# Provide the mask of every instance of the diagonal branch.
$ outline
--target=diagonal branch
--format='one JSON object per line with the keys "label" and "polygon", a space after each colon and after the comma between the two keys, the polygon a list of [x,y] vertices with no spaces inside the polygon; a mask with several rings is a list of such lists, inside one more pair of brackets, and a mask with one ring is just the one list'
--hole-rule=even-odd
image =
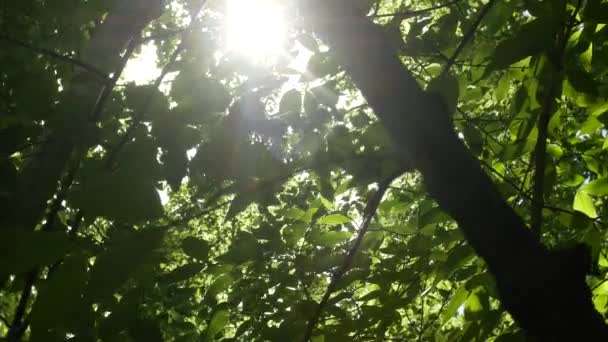
{"label": "diagonal branch", "polygon": [[[2,223],[4,226],[22,229],[33,229],[43,217],[48,201],[57,190],[60,178],[72,157],[76,146],[80,145],[89,125],[88,114],[95,105],[105,83],[91,76],[89,71],[83,68],[78,68],[72,80],[67,83],[65,92],[58,106],[61,111],[63,126],[52,127],[33,157],[26,161],[20,172],[15,199],[15,208]],[[116,65],[120,62],[120,55],[129,41],[141,31],[150,21],[159,16],[162,10],[162,5],[160,1],[137,0],[126,2],[115,2],[113,7],[96,29],[82,55],[83,62],[95,66],[105,74],[109,74],[116,69]]]}
{"label": "diagonal branch", "polygon": [[[534,176],[531,217],[531,230],[539,240],[542,235],[542,212],[545,205],[544,193],[546,162],[546,150],[548,135],[548,125],[551,117],[555,110],[555,102],[561,91],[563,60],[568,40],[572,30],[573,26],[569,25],[565,31],[560,33],[557,40],[557,45],[553,54],[555,58],[551,61],[546,63],[554,63],[548,67],[552,70],[546,71],[550,74],[544,85],[548,87],[537,123],[538,134],[534,152]],[[580,0],[572,16],[573,22],[576,18],[581,4]]]}
{"label": "diagonal branch", "polygon": [[[131,122],[125,133],[110,153],[107,159],[107,165],[112,166],[121,150],[132,137],[136,129],[141,123],[154,100],[154,93],[152,92],[145,100],[141,109],[135,113]],[[162,69],[160,74],[156,79],[152,87],[154,89],[158,89],[180,55],[186,47],[187,41],[182,38],[182,40],[178,46],[173,52],[168,61]],[[196,24],[196,19],[203,8],[206,0],[203,0],[199,5],[192,13],[190,26],[183,32],[189,32]]]}
{"label": "diagonal branch", "polygon": [[95,66],[69,56],[60,54],[54,51],[47,49],[39,47],[33,45],[19,40],[4,34],[0,34],[0,39],[9,43],[13,45],[25,48],[33,51],[37,53],[51,57],[80,67],[96,75],[102,80],[108,81],[108,75],[101,70]]}
{"label": "diagonal branch", "polygon": [[400,170],[380,183],[378,189],[368,201],[364,211],[364,216],[362,224],[357,236],[351,248],[337,271],[332,275],[331,280],[315,312],[308,322],[304,337],[302,341],[307,342],[311,339],[314,329],[321,316],[324,309],[331,295],[344,275],[349,269],[353,261],[363,239],[369,228],[371,222],[383,197],[390,185],[402,172]]}
{"label": "diagonal branch", "polygon": [[454,5],[463,0],[453,0],[448,2],[419,10],[415,10],[398,12],[382,14],[374,14],[367,17],[371,18],[392,17],[404,19],[412,18],[413,17],[423,15],[436,10]]}
{"label": "diagonal branch", "polygon": [[327,43],[336,59],[353,80],[390,134],[401,159],[409,162],[421,172],[428,190],[442,208],[455,219],[467,240],[484,261],[495,278],[502,305],[508,310],[513,318],[530,336],[543,340],[571,341],[580,339],[581,333],[585,333],[585,340],[608,340],[608,328],[593,306],[590,290],[585,282],[586,267],[590,264],[582,249],[572,250],[573,254],[550,251],[538,241],[522,220],[501,196],[477,160],[467,149],[456,133],[449,117],[444,108],[425,93],[402,63],[381,27],[361,16],[348,0],[309,0],[300,6],[313,28]]}
{"label": "diagonal branch", "polygon": [[464,36],[463,39],[453,54],[448,60],[442,72],[445,75],[454,64],[466,45],[472,40],[484,17],[486,16],[494,5],[496,0],[490,0],[481,10],[478,16],[473,24]]}

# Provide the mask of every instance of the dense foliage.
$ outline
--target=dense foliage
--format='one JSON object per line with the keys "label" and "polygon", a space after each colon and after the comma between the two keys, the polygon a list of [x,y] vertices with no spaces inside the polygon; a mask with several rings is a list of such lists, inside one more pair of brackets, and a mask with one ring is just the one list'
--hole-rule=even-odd
{"label": "dense foliage", "polygon": [[[165,3],[161,12],[100,0],[74,1],[6,0],[0,8],[0,219],[0,333],[10,340],[161,341],[298,341],[310,336],[313,341],[423,340],[438,341],[520,341],[525,336],[500,304],[493,277],[465,240],[456,223],[428,196],[420,174],[399,159],[388,135],[327,46],[300,15],[298,0],[285,1],[290,30],[282,54],[269,64],[225,49],[225,1],[175,0]],[[587,277],[596,310],[605,318],[608,312],[608,247],[605,242],[608,186],[608,101],[608,2],[597,0],[496,1],[356,0],[361,12],[382,26],[404,63],[430,95],[450,113],[456,130],[505,198],[547,246],[588,245],[593,259],[593,273]],[[121,79],[126,62],[140,54],[145,46],[156,46],[159,76],[146,83]],[[130,25],[108,31],[107,23]],[[306,62],[302,69],[294,60]]]}

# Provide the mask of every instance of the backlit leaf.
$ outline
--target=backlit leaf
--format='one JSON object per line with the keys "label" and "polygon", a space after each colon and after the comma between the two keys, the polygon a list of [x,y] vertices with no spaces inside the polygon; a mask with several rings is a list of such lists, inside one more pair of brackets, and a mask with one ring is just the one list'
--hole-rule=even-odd
{"label": "backlit leaf", "polygon": [[352,221],[352,219],[342,214],[337,213],[335,214],[325,215],[317,220],[317,223],[321,224],[332,225],[336,225],[348,223]]}
{"label": "backlit leaf", "polygon": [[591,218],[597,218],[597,213],[595,207],[593,203],[593,199],[589,195],[589,194],[581,189],[580,189],[576,193],[573,204],[573,209],[581,212]]}

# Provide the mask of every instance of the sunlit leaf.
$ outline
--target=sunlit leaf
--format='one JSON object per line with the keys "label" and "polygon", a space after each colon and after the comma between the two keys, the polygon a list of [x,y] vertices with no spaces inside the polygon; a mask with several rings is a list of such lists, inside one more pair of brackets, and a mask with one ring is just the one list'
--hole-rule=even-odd
{"label": "sunlit leaf", "polygon": [[479,287],[471,293],[468,297],[465,302],[465,317],[469,320],[479,320],[484,318],[484,314],[490,309],[489,304],[487,292],[483,288]]}
{"label": "sunlit leaf", "polygon": [[603,196],[608,194],[608,178],[601,178],[596,180],[595,180],[588,183],[582,186],[579,191],[585,192],[586,193],[590,195]]}
{"label": "sunlit leaf", "polygon": [[464,286],[460,286],[452,296],[450,300],[445,308],[441,314],[441,320],[444,324],[446,322],[454,316],[458,310],[463,304],[469,295],[469,291]]}
{"label": "sunlit leaf", "polygon": [[342,214],[337,213],[335,214],[325,215],[317,220],[317,223],[321,224],[332,225],[336,225],[348,223],[352,221],[352,219]]}
{"label": "sunlit leaf", "polygon": [[593,200],[589,195],[589,194],[581,189],[581,190],[577,191],[574,200],[573,205],[573,209],[583,213],[591,218],[597,218],[597,213],[594,203],[593,205]]}
{"label": "sunlit leaf", "polygon": [[351,238],[352,234],[348,232],[328,231],[330,232],[323,232],[317,235],[312,237],[314,243],[320,246],[327,247],[332,247],[340,243],[347,241]]}

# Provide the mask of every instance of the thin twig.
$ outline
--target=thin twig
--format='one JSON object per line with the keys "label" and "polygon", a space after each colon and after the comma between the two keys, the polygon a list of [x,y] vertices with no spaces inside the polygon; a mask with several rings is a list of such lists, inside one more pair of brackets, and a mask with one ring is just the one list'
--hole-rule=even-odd
{"label": "thin twig", "polygon": [[[24,318],[26,313],[27,305],[31,296],[33,288],[38,278],[40,267],[35,267],[27,272],[19,301],[14,313],[12,322],[7,337],[9,342],[20,341],[29,324],[29,319]],[[80,154],[75,163],[70,168],[62,179],[60,188],[50,205],[42,230],[47,232],[55,229],[55,224],[59,213],[63,208],[62,204],[66,197],[69,189],[74,181],[76,173],[79,167],[81,158]]]}
{"label": "thin twig", "polygon": [[[572,31],[572,26],[568,26],[565,31],[560,33],[559,41],[556,52],[556,58],[554,66],[556,70],[551,72],[551,78],[548,82],[549,86],[537,124],[538,134],[534,152],[534,177],[531,218],[531,229],[535,236],[540,239],[542,232],[542,211],[545,205],[544,193],[545,179],[546,149],[548,134],[548,125],[555,106],[555,100],[559,94],[562,78],[561,74],[563,66],[563,59],[569,37]],[[572,16],[574,20],[580,8],[581,1],[579,0]]]}
{"label": "thin twig", "polygon": [[475,34],[480,24],[484,17],[488,14],[490,10],[495,4],[495,0],[490,0],[481,10],[478,16],[473,24],[464,36],[463,39],[453,54],[448,60],[443,70],[442,74],[446,74],[453,65],[466,45],[471,41]]}
{"label": "thin twig", "polygon": [[307,342],[311,339],[314,329],[321,316],[323,310],[339,282],[350,267],[373,218],[383,197],[393,180],[403,173],[399,171],[390,176],[379,184],[378,190],[374,194],[369,200],[364,210],[364,218],[354,243],[338,270],[332,275],[331,280],[315,312],[309,321],[302,341]]}
{"label": "thin twig", "polygon": [[[146,99],[141,109],[134,114],[133,119],[127,130],[118,143],[110,153],[107,159],[107,166],[112,167],[115,162],[118,155],[126,143],[130,140],[152,104],[154,99],[155,93],[151,92]],[[152,88],[157,90],[181,53],[186,47],[186,40],[183,36],[182,40],[170,57],[169,60],[162,69],[160,74],[156,79],[152,87]],[[201,1],[201,3],[197,9],[193,13],[191,27],[196,23],[195,19],[204,6],[206,1]]]}
{"label": "thin twig", "polygon": [[4,316],[0,315],[0,321],[2,321],[5,325],[5,326],[10,328],[11,324],[10,323]]}
{"label": "thin twig", "polygon": [[423,9],[417,10],[398,12],[382,14],[374,14],[367,17],[373,18],[390,17],[399,17],[403,19],[407,19],[416,16],[422,15],[436,10],[454,5],[462,0],[454,0],[441,4]]}
{"label": "thin twig", "polygon": [[44,55],[69,63],[76,65],[94,74],[104,81],[104,82],[108,82],[110,79],[108,75],[99,69],[94,66],[73,58],[69,56],[63,55],[48,49],[37,47],[33,45],[3,34],[0,34],[0,40],[3,40],[13,45],[22,47],[33,51],[40,54]]}
{"label": "thin twig", "polygon": [[109,80],[104,86],[101,91],[93,108],[89,119],[93,122],[97,122],[101,119],[101,115],[108,99],[110,95],[114,89],[119,78],[122,74],[125,68],[127,63],[134,51],[137,46],[137,39],[132,38],[129,42],[124,54],[122,58],[120,63]]}
{"label": "thin twig", "polygon": [[32,289],[38,275],[38,267],[36,269],[29,271],[25,276],[22,292],[13,317],[12,323],[10,324],[10,328],[6,338],[7,341],[11,342],[15,342],[20,341],[27,327],[23,322],[23,318],[26,312],[27,306],[32,293]]}

